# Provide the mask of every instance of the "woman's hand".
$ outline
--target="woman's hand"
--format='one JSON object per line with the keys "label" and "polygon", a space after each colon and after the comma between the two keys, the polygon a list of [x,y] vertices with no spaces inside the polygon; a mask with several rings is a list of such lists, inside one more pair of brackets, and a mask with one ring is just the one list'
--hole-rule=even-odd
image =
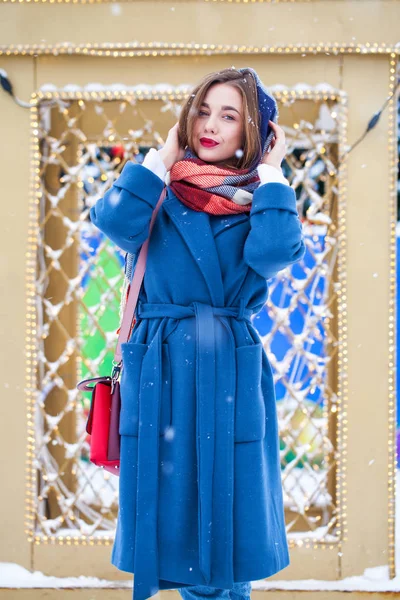
{"label": "woman's hand", "polygon": [[268,164],[276,168],[281,171],[281,164],[287,152],[284,130],[280,126],[273,122],[274,121],[269,120],[269,124],[272,128],[275,134],[272,139],[269,152],[266,152],[262,158],[261,163]]}
{"label": "woman's hand", "polygon": [[158,151],[166,167],[167,171],[170,171],[172,167],[175,163],[183,158],[185,151],[179,144],[178,137],[178,122],[169,130],[167,138],[164,146]]}

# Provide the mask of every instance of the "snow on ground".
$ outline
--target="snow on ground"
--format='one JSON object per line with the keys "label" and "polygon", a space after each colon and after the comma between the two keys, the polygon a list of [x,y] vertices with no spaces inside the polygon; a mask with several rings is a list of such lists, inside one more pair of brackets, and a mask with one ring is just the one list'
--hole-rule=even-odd
{"label": "snow on ground", "polygon": [[[400,592],[400,503],[396,502],[396,529],[395,535],[396,543],[396,578],[389,580],[389,568],[386,563],[373,568],[368,568],[362,574],[336,581],[329,581],[312,579],[292,580],[261,580],[252,582],[252,589],[263,590],[275,589],[286,590],[299,590],[360,591],[374,592],[385,591]],[[60,578],[45,575],[39,571],[32,572],[15,563],[0,562],[0,588],[127,588],[132,587],[132,579],[127,581],[112,581],[85,576]],[[397,470],[396,486],[399,490],[400,470]]]}

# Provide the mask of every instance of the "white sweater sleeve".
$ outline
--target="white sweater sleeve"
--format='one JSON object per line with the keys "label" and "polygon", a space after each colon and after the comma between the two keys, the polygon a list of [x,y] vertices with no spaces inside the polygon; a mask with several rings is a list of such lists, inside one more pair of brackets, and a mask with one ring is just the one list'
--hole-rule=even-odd
{"label": "white sweater sleeve", "polygon": [[165,181],[165,177],[167,172],[165,165],[158,152],[155,148],[151,148],[146,155],[142,163],[142,165],[150,170],[162,179],[162,181]]}
{"label": "white sweater sleeve", "polygon": [[264,184],[270,182],[279,182],[288,185],[290,185],[289,181],[286,179],[281,171],[271,165],[264,163],[262,163],[257,166],[257,169],[261,184]]}

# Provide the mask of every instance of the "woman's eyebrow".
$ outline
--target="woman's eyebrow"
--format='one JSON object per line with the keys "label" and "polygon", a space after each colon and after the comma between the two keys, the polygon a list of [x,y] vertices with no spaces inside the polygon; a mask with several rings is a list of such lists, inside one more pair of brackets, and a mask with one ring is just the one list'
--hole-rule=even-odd
{"label": "woman's eyebrow", "polygon": [[[228,106],[222,106],[222,110],[232,110],[240,114],[240,113],[236,108],[226,105]],[[201,106],[207,106],[205,107],[210,108],[208,103],[204,102],[202,102]]]}

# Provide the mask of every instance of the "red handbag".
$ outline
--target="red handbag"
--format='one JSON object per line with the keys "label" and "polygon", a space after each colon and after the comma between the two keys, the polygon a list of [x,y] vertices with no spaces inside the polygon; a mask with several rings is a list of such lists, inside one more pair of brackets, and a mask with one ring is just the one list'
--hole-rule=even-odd
{"label": "red handbag", "polygon": [[90,461],[115,475],[119,475],[120,465],[120,441],[119,426],[121,402],[119,377],[122,367],[121,344],[127,341],[132,328],[136,321],[134,315],[141,285],[144,274],[150,236],[158,210],[166,195],[166,187],[164,187],[151,218],[149,236],[142,246],[135,268],[134,276],[130,285],[119,334],[113,362],[112,376],[102,376],[85,379],[79,382],[76,387],[81,391],[91,391],[91,401],[89,413],[85,429],[90,436]]}

